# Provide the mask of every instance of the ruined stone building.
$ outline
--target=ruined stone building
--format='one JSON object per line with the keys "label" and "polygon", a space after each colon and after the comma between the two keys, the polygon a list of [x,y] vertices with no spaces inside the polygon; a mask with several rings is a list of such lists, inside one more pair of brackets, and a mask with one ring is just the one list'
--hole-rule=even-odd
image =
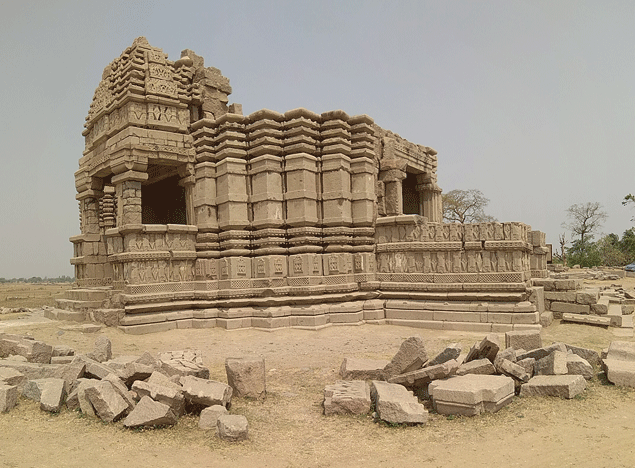
{"label": "ruined stone building", "polygon": [[105,69],[84,123],[85,149],[75,176],[80,213],[80,234],[72,237],[76,285],[57,306],[84,311],[93,319],[115,324],[132,333],[191,327],[319,327],[327,324],[372,322],[479,331],[500,331],[539,326],[538,310],[532,298],[531,277],[546,277],[545,235],[522,223],[443,224],[441,190],[437,184],[437,152],[431,148],[414,144],[380,127],[367,115],[350,116],[341,110],[318,114],[302,108],[280,113],[264,109],[245,116],[239,104],[228,104],[229,80],[188,49],[175,61],[140,37]]}

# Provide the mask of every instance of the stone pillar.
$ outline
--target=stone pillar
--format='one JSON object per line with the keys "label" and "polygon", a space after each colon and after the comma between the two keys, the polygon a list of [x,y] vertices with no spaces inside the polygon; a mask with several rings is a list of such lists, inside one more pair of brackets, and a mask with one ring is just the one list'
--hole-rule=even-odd
{"label": "stone pillar", "polygon": [[102,196],[104,192],[97,190],[86,190],[76,195],[76,199],[80,202],[81,224],[81,230],[82,234],[100,234],[99,217],[99,200]]}
{"label": "stone pillar", "polygon": [[179,180],[179,185],[184,187],[185,191],[186,215],[186,224],[190,225],[194,225],[196,222],[196,217],[194,209],[193,193],[196,180],[195,175],[190,175]]}
{"label": "stone pillar", "polygon": [[391,169],[381,173],[380,178],[384,184],[385,188],[385,208],[387,216],[395,216],[403,214],[403,205],[402,182],[406,177],[406,172],[398,169]]}
{"label": "stone pillar", "polygon": [[417,185],[417,191],[420,193],[422,210],[423,211],[422,215],[428,218],[428,222],[439,223],[443,222],[442,191],[439,186],[428,178],[426,182]]}
{"label": "stone pillar", "polygon": [[141,187],[141,182],[148,180],[148,174],[144,172],[139,172],[130,170],[114,176],[110,180],[115,187],[117,202],[117,226],[122,226],[132,224],[142,224]]}

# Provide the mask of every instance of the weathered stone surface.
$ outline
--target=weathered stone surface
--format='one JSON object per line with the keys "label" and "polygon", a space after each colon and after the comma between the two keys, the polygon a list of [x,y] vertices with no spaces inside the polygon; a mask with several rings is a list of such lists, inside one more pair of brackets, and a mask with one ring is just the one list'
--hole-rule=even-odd
{"label": "weathered stone surface", "polygon": [[486,358],[493,362],[495,359],[497,354],[500,349],[500,341],[497,334],[492,333],[487,335],[479,344],[475,344],[470,350],[464,362],[469,362],[474,360]]}
{"label": "weathered stone surface", "polygon": [[27,336],[4,333],[0,333],[0,356],[17,355],[25,357],[28,362],[45,364],[49,364],[52,356],[52,346],[40,341],[35,340]]}
{"label": "weathered stone surface", "polygon": [[101,380],[109,374],[111,373],[115,373],[114,369],[103,363],[100,363],[86,356],[78,356],[86,365],[85,369],[85,373],[87,377]]}
{"label": "weathered stone surface", "polygon": [[134,393],[128,390],[128,389],[122,380],[118,376],[113,373],[106,376],[103,380],[105,381],[109,381],[117,392],[124,400],[128,406],[128,411],[132,410],[135,407],[136,403],[134,399]]}
{"label": "weathered stone surface", "polygon": [[513,378],[521,382],[525,382],[529,381],[530,377],[523,367],[506,359],[502,359],[497,361],[497,370],[501,373],[508,376]]}
{"label": "weathered stone surface", "polygon": [[164,374],[160,371],[154,371],[151,375],[146,381],[148,383],[172,388],[179,391],[182,391],[182,387],[180,384],[180,376],[175,376],[169,377]]}
{"label": "weathered stone surface", "polygon": [[161,359],[161,370],[169,376],[192,376],[207,380],[209,377],[209,369],[198,363],[183,359],[171,359],[165,360]]}
{"label": "weathered stone surface", "polygon": [[85,392],[86,396],[94,408],[96,413],[103,421],[112,422],[122,417],[129,407],[123,398],[115,389],[111,382],[103,380],[85,388]]}
{"label": "weathered stone surface", "polygon": [[490,375],[496,373],[496,369],[493,363],[485,358],[477,360],[471,361],[467,363],[462,364],[456,371],[456,375],[459,376],[471,374],[484,375]]}
{"label": "weathered stone surface", "polygon": [[553,322],[554,318],[553,312],[549,311],[545,311],[540,314],[540,325],[544,328],[551,326]]}
{"label": "weathered stone surface", "polygon": [[635,342],[617,341],[612,341],[609,346],[607,355],[607,359],[627,361],[635,362]]}
{"label": "weathered stone surface", "polygon": [[12,368],[8,368],[0,367],[0,384],[11,386],[16,386],[21,389],[23,387],[27,380],[26,376],[20,372]]}
{"label": "weathered stone surface", "polygon": [[569,322],[585,324],[603,326],[607,327],[611,326],[611,317],[606,316],[592,315],[577,314],[569,313],[563,313],[561,318],[563,322]]}
{"label": "weathered stone surface", "polygon": [[22,395],[26,398],[30,399],[34,401],[39,402],[41,397],[42,392],[45,385],[48,381],[52,380],[52,378],[46,378],[42,379],[38,379],[28,380],[24,386],[22,390]]}
{"label": "weathered stone surface", "polygon": [[385,360],[377,360],[353,358],[344,358],[340,368],[339,375],[344,380],[383,380],[384,376],[384,368],[388,365],[389,361]]}
{"label": "weathered stone surface", "polygon": [[563,375],[567,374],[567,355],[568,353],[560,351],[554,351],[543,358],[536,360],[534,370],[534,375]]}
{"label": "weathered stone surface", "polygon": [[506,347],[511,347],[517,350],[522,349],[528,351],[542,347],[542,342],[541,335],[539,330],[524,330],[520,331],[511,331],[505,333]]}
{"label": "weathered stone surface", "polygon": [[56,345],[52,347],[52,357],[65,357],[74,356],[75,352],[74,349],[66,345]]}
{"label": "weathered stone surface", "polygon": [[418,424],[425,423],[428,417],[428,413],[412,392],[408,391],[404,386],[381,381],[372,381],[371,386],[371,396],[374,403],[378,417],[387,422],[394,424]]}
{"label": "weathered stone surface", "polygon": [[79,408],[82,413],[88,416],[94,417],[96,416],[94,407],[86,395],[86,389],[89,387],[94,385],[100,381],[92,379],[80,379],[78,384],[75,390],[69,394],[67,401],[67,407],[70,409],[75,409]]}
{"label": "weathered stone surface", "polygon": [[18,361],[10,359],[0,359],[0,368],[8,368],[16,370],[23,374],[27,379],[31,380],[54,377],[55,372],[61,366],[57,365],[49,364],[32,363],[25,361]]}
{"label": "weathered stone surface", "polygon": [[442,364],[413,371],[390,378],[388,382],[405,386],[409,388],[414,388],[423,387],[433,380],[443,379],[455,374],[459,366],[457,360],[451,360]]}
{"label": "weathered stone surface", "polygon": [[425,363],[424,367],[430,367],[441,364],[448,361],[453,359],[456,360],[461,353],[462,348],[459,343],[453,343],[448,346],[440,353],[432,359]]}
{"label": "weathered stone surface", "polygon": [[132,362],[125,365],[123,369],[119,371],[119,376],[124,382],[127,386],[131,386],[134,382],[140,380],[144,380],[150,377],[155,370],[154,366],[150,366],[136,362]]}
{"label": "weathered stone surface", "polygon": [[130,428],[139,427],[175,425],[177,421],[177,417],[169,406],[154,400],[148,396],[143,396],[139,402],[123,421],[123,425]]}
{"label": "weathered stone surface", "polygon": [[110,339],[104,335],[101,335],[96,338],[93,351],[86,356],[100,363],[106,362],[112,358],[112,345]]}
{"label": "weathered stone surface", "polygon": [[567,352],[566,346],[562,343],[558,342],[548,346],[532,350],[527,351],[522,353],[517,353],[516,360],[520,360],[528,358],[533,358],[537,360],[541,359],[552,353],[554,351],[561,351],[565,353]]}
{"label": "weathered stone surface", "polygon": [[160,369],[161,367],[161,362],[157,359],[150,353],[146,351],[137,359],[136,360],[137,363],[152,367],[156,369]]}
{"label": "weathered stone surface", "polygon": [[635,361],[628,361],[617,359],[607,359],[609,358],[603,360],[603,366],[608,380],[615,385],[635,388]]}
{"label": "weathered stone surface", "polygon": [[40,407],[43,411],[54,412],[59,412],[65,400],[67,392],[66,391],[66,382],[62,379],[47,379],[43,386],[41,388]]}
{"label": "weathered stone surface", "polygon": [[207,380],[192,376],[185,376],[180,379],[185,397],[194,404],[205,406],[221,405],[227,408],[231,401],[233,391],[231,387],[223,383],[210,380]]}
{"label": "weathered stone surface", "polygon": [[580,375],[539,375],[534,377],[526,383],[521,386],[520,396],[524,397],[529,396],[553,396],[570,399],[583,392],[586,387],[586,380]]}
{"label": "weathered stone surface", "polygon": [[217,420],[218,435],[221,439],[234,442],[248,439],[248,422],[245,416],[239,415],[233,415],[227,414],[225,415],[220,415]]}
{"label": "weathered stone surface", "polygon": [[121,355],[123,356],[118,356],[102,363],[115,371],[122,371],[126,365],[132,362],[137,362],[141,357],[134,355]]}
{"label": "weathered stone surface", "polygon": [[67,364],[61,365],[54,373],[54,377],[63,379],[66,383],[66,387],[68,391],[71,391],[74,387],[77,380],[83,377],[85,372],[86,366],[85,362],[78,358],[74,357],[72,362]]}
{"label": "weathered stone surface", "polygon": [[227,358],[225,362],[225,366],[228,384],[233,388],[233,397],[244,397],[258,399],[264,399],[266,395],[266,381],[265,362],[264,358]]}
{"label": "weathered stone surface", "polygon": [[434,409],[441,414],[455,414],[473,416],[485,411],[490,412],[495,412],[512,401],[514,394],[515,387],[513,379],[507,376],[470,374],[462,376],[455,376],[448,379],[435,381],[430,384],[428,389],[433,401]]}
{"label": "weathered stone surface", "polygon": [[199,420],[199,428],[206,430],[210,429],[217,430],[217,421],[219,416],[228,414],[227,410],[224,406],[218,405],[214,405],[209,407],[204,408],[201,412]]}
{"label": "weathered stone surface", "polygon": [[525,358],[525,359],[518,361],[516,361],[516,364],[520,366],[526,371],[530,378],[533,377],[535,369],[535,364],[536,360],[533,358]]}
{"label": "weathered stone surface", "polygon": [[401,345],[399,350],[384,369],[384,374],[387,379],[393,376],[401,374],[412,368],[417,369],[423,366],[428,359],[423,340],[420,336],[414,336],[405,340]]}
{"label": "weathered stone surface", "polygon": [[19,395],[19,390],[17,385],[9,385],[0,383],[0,413],[8,412],[16,405]]}
{"label": "weathered stone surface", "polygon": [[353,380],[351,381],[337,381],[335,384],[326,386],[324,392],[324,414],[328,416],[335,414],[365,414],[369,412],[371,405],[370,388],[365,380]]}
{"label": "weathered stone surface", "polygon": [[132,386],[132,390],[136,392],[140,397],[147,396],[151,397],[154,400],[160,402],[169,406],[178,417],[182,416],[185,411],[185,397],[182,391],[174,388],[140,381],[135,381]]}
{"label": "weathered stone surface", "polygon": [[519,352],[517,351],[524,352],[524,350],[515,350],[512,346],[498,352],[495,360],[494,363],[495,367],[497,365],[497,361],[499,361],[503,359],[506,359],[512,362],[516,362],[517,358],[517,353]]}
{"label": "weathered stone surface", "polygon": [[566,357],[567,373],[571,375],[581,375],[587,380],[592,379],[595,374],[593,367],[590,363],[581,357],[573,353],[569,353]]}
{"label": "weathered stone surface", "polygon": [[578,347],[567,344],[565,344],[567,350],[572,353],[579,356],[584,359],[590,364],[599,366],[601,363],[600,355],[597,351],[590,349]]}

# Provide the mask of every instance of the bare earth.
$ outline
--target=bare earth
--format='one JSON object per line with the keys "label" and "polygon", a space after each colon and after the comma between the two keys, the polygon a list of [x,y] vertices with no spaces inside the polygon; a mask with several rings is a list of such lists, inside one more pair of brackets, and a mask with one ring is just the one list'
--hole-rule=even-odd
{"label": "bare earth", "polygon": [[[212,432],[199,431],[196,416],[184,416],[174,428],[139,431],[125,430],[121,423],[107,424],[64,409],[58,416],[40,411],[38,405],[22,398],[9,414],[0,414],[0,467],[106,467],[119,466],[261,467],[402,466],[451,467],[510,466],[537,467],[559,466],[628,467],[635,466],[635,390],[619,388],[607,383],[603,376],[590,381],[584,397],[566,401],[554,398],[519,398],[496,414],[450,418],[432,413],[427,425],[416,427],[395,427],[374,423],[370,417],[323,417],[321,404],[324,386],[334,382],[343,357],[351,356],[389,360],[404,339],[418,333],[426,341],[429,355],[441,350],[447,343],[460,342],[465,349],[483,338],[482,334],[437,331],[391,326],[362,325],[329,328],[319,331],[285,329],[272,332],[253,330],[177,330],[151,335],[131,336],[109,327],[101,331],[111,339],[115,356],[191,348],[202,350],[213,379],[225,381],[224,358],[253,355],[266,357],[268,397],[264,403],[234,399],[231,412],[245,415],[249,421],[250,441],[234,444],[219,441]],[[51,344],[67,344],[80,353],[90,351],[97,335],[59,330],[68,323],[42,320],[22,314],[0,316],[0,332],[26,333]],[[581,325],[556,323],[543,331],[543,344],[559,341],[600,350],[614,340],[635,340],[616,336],[608,329]],[[18,296],[4,286],[0,290],[0,307],[35,307],[37,300],[6,300]],[[50,286],[51,290],[28,290],[44,286],[23,286],[22,295],[39,293],[41,305],[65,288]],[[635,280],[629,278],[617,282],[632,290]]]}

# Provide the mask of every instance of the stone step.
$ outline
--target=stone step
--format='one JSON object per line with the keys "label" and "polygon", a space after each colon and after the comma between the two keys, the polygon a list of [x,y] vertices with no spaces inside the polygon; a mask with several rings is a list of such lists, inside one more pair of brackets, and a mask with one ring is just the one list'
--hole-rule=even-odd
{"label": "stone step", "polygon": [[44,315],[45,317],[52,320],[69,321],[81,322],[86,321],[86,312],[82,311],[68,310],[59,309],[55,308],[56,309],[44,309]]}
{"label": "stone step", "polygon": [[65,299],[73,300],[78,301],[102,301],[106,299],[108,290],[106,289],[71,289],[66,291],[65,292]]}
{"label": "stone step", "polygon": [[583,314],[563,313],[562,318],[562,322],[571,322],[585,324],[605,326],[607,327],[611,326],[611,318],[607,316],[587,315]]}
{"label": "stone step", "polygon": [[56,299],[56,307],[62,309],[73,311],[84,311],[88,309],[92,309],[101,308],[103,303],[101,300],[95,301],[88,301],[65,299]]}

